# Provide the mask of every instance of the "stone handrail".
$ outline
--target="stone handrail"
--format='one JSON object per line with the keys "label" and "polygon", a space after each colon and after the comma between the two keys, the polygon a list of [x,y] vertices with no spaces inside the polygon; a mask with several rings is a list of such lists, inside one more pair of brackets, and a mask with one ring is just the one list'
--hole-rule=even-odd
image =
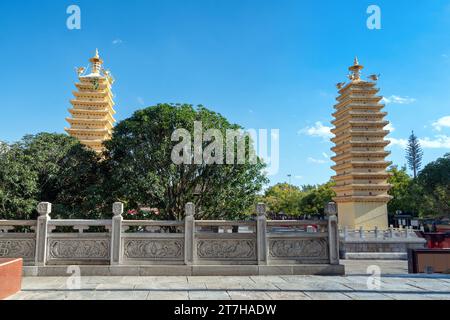
{"label": "stone handrail", "polygon": [[[59,264],[94,264],[127,265],[159,265],[174,264],[190,266],[203,265],[291,265],[308,264],[339,265],[339,235],[336,212],[328,209],[328,219],[319,221],[303,220],[292,220],[274,221],[266,219],[266,209],[264,204],[258,204],[256,209],[257,219],[246,221],[210,220],[195,220],[195,206],[191,203],[186,204],[184,221],[123,220],[124,205],[118,202],[113,204],[113,216],[111,220],[65,220],[51,219],[51,203],[39,203],[38,208],[39,216],[37,221],[0,220],[0,229],[4,228],[5,232],[0,232],[0,257],[24,257],[26,264],[40,266]],[[35,227],[35,233],[9,232],[9,226],[26,226]],[[55,232],[56,227],[72,227],[76,232],[63,228]],[[83,232],[91,227],[103,227],[107,230],[94,228],[89,232]]]}

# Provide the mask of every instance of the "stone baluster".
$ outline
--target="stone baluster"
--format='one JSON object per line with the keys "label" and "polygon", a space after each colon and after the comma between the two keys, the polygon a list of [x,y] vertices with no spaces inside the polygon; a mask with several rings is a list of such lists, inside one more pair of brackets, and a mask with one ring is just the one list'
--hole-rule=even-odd
{"label": "stone baluster", "polygon": [[362,226],[360,226],[359,231],[359,235],[360,239],[364,239],[365,237],[364,230]]}
{"label": "stone baluster", "polygon": [[184,234],[185,238],[185,246],[184,259],[186,265],[191,265],[194,263],[195,237],[195,205],[189,202],[185,206],[185,216],[184,220],[185,224],[185,230]]}
{"label": "stone baluster", "polygon": [[37,209],[39,216],[37,220],[36,237],[36,243],[35,266],[45,266],[47,259],[47,243],[48,233],[50,232],[48,227],[48,223],[51,219],[50,215],[52,206],[51,203],[46,202],[42,202],[38,204]]}
{"label": "stone baluster", "polygon": [[111,246],[110,251],[111,249],[110,265],[118,265],[122,262],[121,241],[122,225],[123,219],[122,215],[124,211],[124,207],[123,203],[119,202],[115,202],[112,209],[113,213],[112,223],[111,230]]}
{"label": "stone baluster", "polygon": [[344,240],[346,241],[348,238],[348,227],[346,226],[344,226],[343,232]]}
{"label": "stone baluster", "polygon": [[328,216],[328,232],[329,250],[329,254],[330,264],[335,265],[339,265],[339,233],[338,226],[337,209],[337,205],[333,202],[329,202],[325,207],[325,212]]}
{"label": "stone baluster", "polygon": [[390,225],[389,230],[389,238],[393,238],[394,236],[394,229],[393,225]]}
{"label": "stone baluster", "polygon": [[375,226],[374,232],[375,238],[376,239],[380,238],[379,237],[379,231],[378,226]]}
{"label": "stone baluster", "polygon": [[266,205],[263,203],[259,203],[256,205],[257,219],[256,223],[257,225],[256,229],[257,241],[257,254],[258,264],[263,265],[267,264],[268,257],[267,242],[267,226],[266,209]]}

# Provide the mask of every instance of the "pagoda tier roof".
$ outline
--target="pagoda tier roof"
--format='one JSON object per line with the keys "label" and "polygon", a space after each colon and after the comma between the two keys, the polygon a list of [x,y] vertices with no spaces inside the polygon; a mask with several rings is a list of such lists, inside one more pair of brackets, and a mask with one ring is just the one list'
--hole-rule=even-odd
{"label": "pagoda tier roof", "polygon": [[348,162],[337,164],[331,167],[332,169],[336,171],[340,171],[345,169],[356,168],[369,168],[367,167],[374,168],[382,168],[384,169],[388,167],[393,163],[389,161],[348,161]]}
{"label": "pagoda tier roof", "polygon": [[92,111],[93,112],[106,112],[111,114],[112,115],[116,114],[116,112],[113,107],[105,107],[89,106],[87,107],[83,105],[74,105],[73,108],[68,109],[71,110],[83,112],[88,112]]}
{"label": "pagoda tier roof", "polygon": [[77,133],[82,134],[92,134],[101,138],[104,137],[111,135],[112,131],[109,129],[104,128],[100,129],[86,128],[65,128],[65,131],[74,135],[75,137]]}
{"label": "pagoda tier roof", "polygon": [[337,143],[336,144],[350,139],[353,137],[378,137],[382,139],[388,135],[389,131],[388,130],[374,131],[348,130],[350,131],[343,131],[336,135],[330,140],[335,143]]}
{"label": "pagoda tier roof", "polygon": [[332,188],[335,192],[346,191],[350,190],[351,191],[380,191],[385,192],[391,189],[391,185],[386,183],[382,184],[357,184],[337,185],[333,186]]}
{"label": "pagoda tier roof", "polygon": [[94,116],[100,116],[107,117],[111,123],[116,121],[112,115],[108,110],[97,110],[99,111],[93,110],[83,110],[70,108],[68,110],[72,115],[75,119],[78,116],[84,116],[87,114]]}
{"label": "pagoda tier roof", "polygon": [[365,105],[357,104],[349,104],[342,107],[336,108],[336,105],[334,109],[338,109],[331,115],[335,118],[349,110],[355,111],[360,110],[369,110],[373,112],[380,112],[384,107],[384,105],[378,104],[363,104]]}
{"label": "pagoda tier roof", "polygon": [[349,82],[337,92],[340,94],[341,94],[350,88],[367,87],[374,87],[375,85],[375,83],[373,82],[360,80],[358,81],[351,81]]}
{"label": "pagoda tier roof", "polygon": [[[384,140],[382,141],[352,141],[338,145],[335,146],[331,148],[331,150],[337,153],[340,151],[342,151],[354,148],[383,148],[390,144],[390,141]],[[367,152],[372,151],[370,150],[366,150]],[[377,151],[378,150],[371,150],[373,151]]]}
{"label": "pagoda tier roof", "polygon": [[374,196],[338,196],[333,198],[333,199],[336,203],[349,202],[385,202],[383,203],[389,202],[392,198],[391,196],[387,195],[378,195]]}
{"label": "pagoda tier roof", "polygon": [[90,97],[94,97],[102,99],[104,99],[106,98],[112,101],[113,101],[113,97],[112,92],[107,90],[102,90],[104,91],[72,91],[73,95],[77,98],[85,98],[89,99]]}
{"label": "pagoda tier roof", "polygon": [[367,95],[362,95],[364,94],[358,95],[353,94],[350,94],[341,96],[336,97],[337,105],[342,104],[343,104],[348,101],[353,102],[373,102],[378,103],[382,100],[383,96]]}
{"label": "pagoda tier roof", "polygon": [[383,159],[388,156],[392,152],[383,150],[384,151],[349,151],[345,153],[339,154],[330,158],[334,161],[340,161],[351,158],[383,158]]}
{"label": "pagoda tier roof", "polygon": [[104,90],[109,91],[111,87],[108,83],[99,83],[97,89],[94,89],[94,84],[91,82],[87,82],[83,83],[75,83],[75,85],[80,91],[88,89],[89,91],[96,92],[100,92]]}
{"label": "pagoda tier roof", "polygon": [[332,179],[337,182],[338,181],[356,179],[366,179],[364,178],[371,179],[376,179],[380,180],[384,179],[388,179],[391,175],[386,172],[349,172],[351,173],[342,174],[333,176]]}
{"label": "pagoda tier roof", "polygon": [[369,127],[380,128],[382,129],[389,124],[389,122],[385,120],[381,121],[362,121],[353,120],[346,122],[346,123],[335,128],[331,129],[331,132],[336,134],[342,131],[347,130],[351,128],[353,129],[350,130],[355,130],[352,128],[361,128]]}
{"label": "pagoda tier roof", "polygon": [[[66,118],[66,121],[70,123],[72,125],[77,125],[75,124],[82,125],[93,124],[97,125],[101,125],[105,126],[109,129],[113,129],[112,128],[114,124],[108,119],[99,119],[75,118]],[[72,128],[75,129],[77,128]]]}
{"label": "pagoda tier roof", "polygon": [[[383,119],[387,114],[386,112],[365,112],[349,111],[351,112],[344,113],[341,117],[337,118],[330,123],[334,124],[336,126],[343,122],[349,121],[350,119],[354,119],[354,121],[373,121],[374,118],[379,118]],[[361,117],[367,118],[371,118],[371,120],[364,120],[358,118],[363,118]]]}
{"label": "pagoda tier roof", "polygon": [[111,107],[115,105],[105,99],[104,99],[100,101],[96,100],[92,100],[92,101],[87,100],[71,99],[70,102],[73,105],[82,105],[86,106],[94,105],[94,106],[98,105],[107,106],[105,107],[111,106]]}

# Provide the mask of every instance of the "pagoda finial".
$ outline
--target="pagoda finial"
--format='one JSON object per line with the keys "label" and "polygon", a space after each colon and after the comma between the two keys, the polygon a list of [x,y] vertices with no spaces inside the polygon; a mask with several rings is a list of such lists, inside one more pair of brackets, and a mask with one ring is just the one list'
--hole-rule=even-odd
{"label": "pagoda finial", "polygon": [[355,56],[354,60],[354,64],[348,69],[352,72],[348,76],[350,80],[355,81],[360,80],[361,72],[361,71],[364,67],[361,65],[359,63],[357,56]]}
{"label": "pagoda finial", "polygon": [[100,73],[103,62],[101,58],[100,60],[98,49],[96,49],[94,57],[90,59],[92,72],[94,74],[98,74]]}

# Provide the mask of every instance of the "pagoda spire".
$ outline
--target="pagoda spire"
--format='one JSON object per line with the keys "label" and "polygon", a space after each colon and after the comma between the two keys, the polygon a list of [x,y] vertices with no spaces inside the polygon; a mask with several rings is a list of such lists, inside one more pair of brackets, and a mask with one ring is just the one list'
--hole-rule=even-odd
{"label": "pagoda spire", "polygon": [[98,49],[96,49],[95,54],[95,56],[89,60],[91,63],[91,70],[92,74],[100,74],[101,69],[103,64],[103,60],[100,58],[99,54]]}
{"label": "pagoda spire", "polygon": [[349,79],[353,81],[357,81],[361,80],[361,70],[365,67],[361,65],[360,66],[358,59],[356,55],[354,59],[354,64],[348,68],[350,70]]}

